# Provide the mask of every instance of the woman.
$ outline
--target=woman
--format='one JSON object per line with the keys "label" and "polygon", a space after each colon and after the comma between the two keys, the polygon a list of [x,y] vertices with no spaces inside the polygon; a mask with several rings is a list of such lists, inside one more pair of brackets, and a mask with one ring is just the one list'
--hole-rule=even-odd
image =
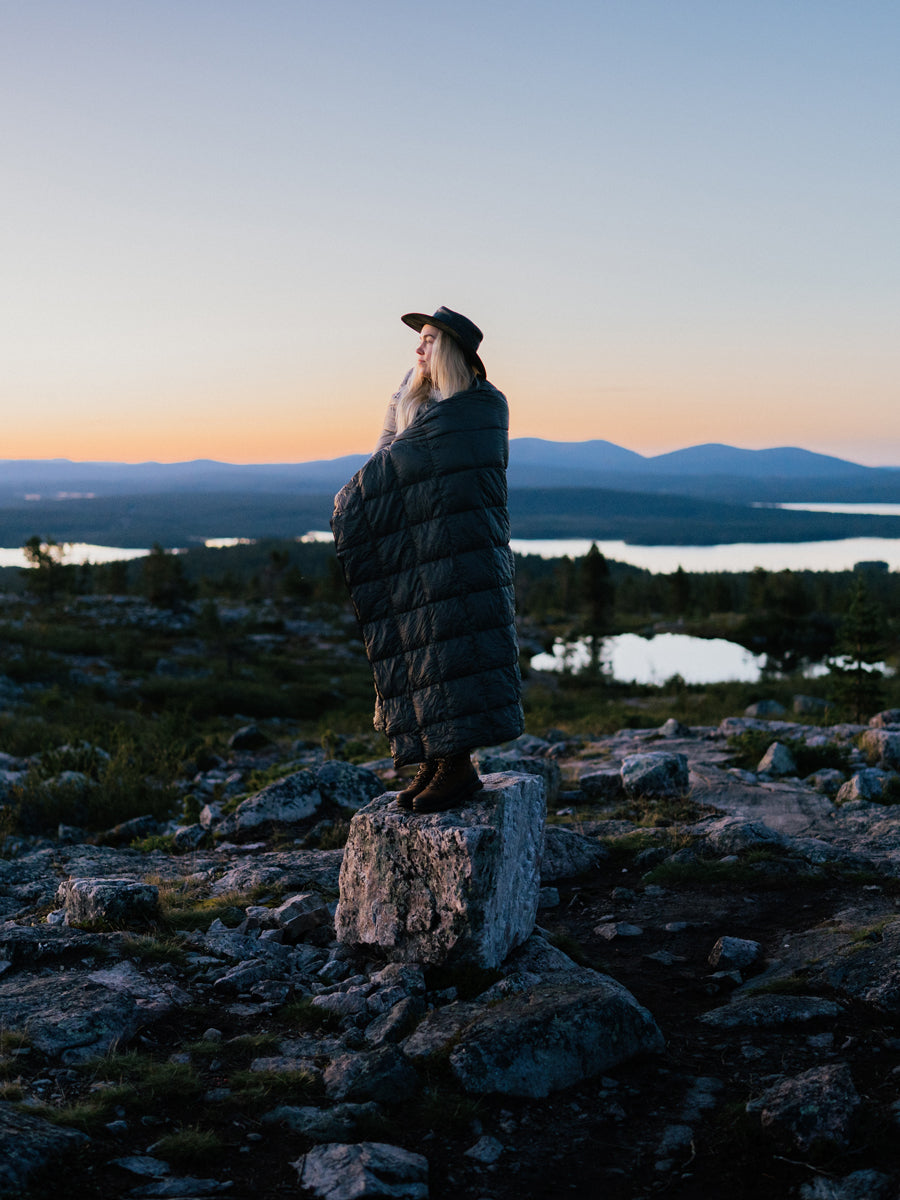
{"label": "woman", "polygon": [[505,397],[489,383],[478,353],[482,332],[463,315],[442,307],[433,314],[408,313],[401,320],[420,334],[415,365],[392,400],[377,451],[337,496],[332,521],[335,543],[374,672],[376,696],[375,726],[387,734],[396,766],[421,763],[411,784],[397,795],[399,807],[419,813],[440,811],[461,804],[483,786],[469,758],[473,747],[514,739],[523,729],[507,501],[508,413]]}

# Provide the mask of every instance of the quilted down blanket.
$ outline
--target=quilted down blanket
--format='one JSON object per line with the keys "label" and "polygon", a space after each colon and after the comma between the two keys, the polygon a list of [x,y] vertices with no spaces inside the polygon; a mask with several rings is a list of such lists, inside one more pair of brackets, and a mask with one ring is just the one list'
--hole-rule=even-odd
{"label": "quilted down blanket", "polygon": [[468,390],[422,408],[409,426],[372,457],[337,495],[332,522],[335,544],[373,670],[376,694],[375,726],[387,734],[397,766],[444,757],[516,737],[524,730],[514,613],[514,569],[507,508],[508,410],[504,395],[480,378]]}

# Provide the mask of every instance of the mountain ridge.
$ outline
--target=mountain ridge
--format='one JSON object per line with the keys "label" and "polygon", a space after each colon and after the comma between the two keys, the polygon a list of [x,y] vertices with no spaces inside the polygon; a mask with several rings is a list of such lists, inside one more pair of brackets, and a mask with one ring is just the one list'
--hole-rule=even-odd
{"label": "mountain ridge", "polygon": [[[885,489],[900,498],[900,467],[871,467],[792,446],[750,450],[719,443],[705,443],[650,457],[601,439],[567,443],[529,437],[510,440],[510,488],[611,486],[634,491],[675,492],[748,500],[848,498],[837,493],[848,487],[873,490],[870,499],[886,499]],[[337,490],[368,458],[362,454],[334,458],[263,464],[237,464],[202,458],[178,463],[94,461],[80,462],[62,458],[0,460],[0,503],[60,493],[121,495],[173,492],[309,492]],[[806,497],[795,493],[806,485],[817,493]],[[834,497],[822,493],[831,486]]]}

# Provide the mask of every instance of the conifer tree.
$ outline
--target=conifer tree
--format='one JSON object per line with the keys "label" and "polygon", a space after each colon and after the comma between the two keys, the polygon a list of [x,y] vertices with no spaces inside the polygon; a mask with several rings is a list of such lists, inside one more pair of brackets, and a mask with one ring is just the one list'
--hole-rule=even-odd
{"label": "conifer tree", "polygon": [[586,624],[590,654],[589,673],[594,676],[602,675],[603,667],[600,657],[603,635],[608,632],[612,614],[615,591],[608,562],[593,542],[587,554],[580,560],[579,587],[582,601],[586,609]]}
{"label": "conifer tree", "polygon": [[848,709],[858,724],[863,720],[866,713],[877,710],[881,705],[883,694],[883,673],[877,665],[883,661],[887,648],[885,633],[886,619],[881,606],[871,598],[864,574],[859,572],[847,610],[839,631],[838,647],[839,657],[829,661],[830,678],[835,698],[840,706]]}

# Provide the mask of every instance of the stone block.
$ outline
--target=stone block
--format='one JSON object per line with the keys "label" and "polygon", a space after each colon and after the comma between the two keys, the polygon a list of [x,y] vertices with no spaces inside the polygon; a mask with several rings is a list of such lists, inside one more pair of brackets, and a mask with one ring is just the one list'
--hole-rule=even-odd
{"label": "stone block", "polygon": [[846,1063],[836,1063],[813,1068],[798,1076],[784,1078],[748,1106],[749,1111],[759,1111],[763,1129],[789,1143],[801,1153],[806,1153],[816,1145],[830,1144],[840,1146],[847,1146],[852,1121],[861,1101]]}
{"label": "stone block", "polygon": [[316,780],[319,790],[324,798],[343,807],[358,810],[383,791],[381,781],[372,771],[364,767],[337,760],[329,760],[316,770]]}
{"label": "stone block", "polygon": [[622,781],[627,793],[632,796],[643,796],[655,798],[677,798],[685,795],[689,790],[689,773],[687,759],[684,754],[662,753],[644,753],[627,756],[624,760],[621,770]]}
{"label": "stone block", "polygon": [[776,741],[769,746],[757,766],[757,772],[764,773],[777,777],[797,774],[797,764],[789,749],[782,743]]}
{"label": "stone block", "polygon": [[326,903],[318,893],[306,892],[291,897],[274,910],[273,915],[278,926],[292,937],[297,937],[330,921],[330,913]]}
{"label": "stone block", "polygon": [[376,1197],[390,1197],[394,1200],[428,1200],[428,1163],[425,1157],[386,1143],[362,1142],[355,1145],[331,1143],[315,1147],[292,1164],[298,1172],[300,1185],[320,1200],[363,1200]]}
{"label": "stone block", "polygon": [[218,831],[221,835],[231,836],[264,826],[290,825],[314,815],[322,803],[322,797],[315,774],[304,769],[276,781],[242,802],[237,809],[219,824]]}
{"label": "stone block", "polygon": [[188,852],[196,850],[206,835],[207,831],[201,823],[177,827],[173,835],[173,842],[176,849],[182,852]]}
{"label": "stone block", "polygon": [[754,718],[778,718],[786,715],[786,709],[781,703],[773,699],[767,699],[753,703],[746,708],[744,716]]}
{"label": "stone block", "polygon": [[346,945],[376,947],[392,961],[431,963],[456,962],[494,968],[533,931],[538,903],[545,808],[541,781],[532,775],[499,774],[484,776],[484,789],[463,807],[425,816],[407,813],[398,808],[391,793],[377,798],[353,817],[340,875],[340,901],[336,915],[337,938]]}
{"label": "stone block", "polygon": [[830,797],[835,797],[845,781],[845,774],[837,768],[823,768],[804,778],[804,782],[818,792]]}
{"label": "stone block", "polygon": [[595,868],[610,855],[607,849],[596,841],[586,837],[564,826],[548,825],[546,829],[541,864],[541,879],[544,884],[576,877]]}
{"label": "stone block", "polygon": [[475,755],[475,765],[482,775],[494,773],[510,773],[531,774],[539,777],[544,781],[546,804],[551,805],[557,800],[561,785],[561,767],[555,759],[525,753],[521,750],[492,753],[482,752]]}
{"label": "stone block", "polygon": [[744,939],[724,935],[718,938],[708,957],[709,966],[725,970],[734,969],[743,970],[759,963],[762,957],[762,946],[754,940]]}
{"label": "stone block", "polygon": [[120,878],[72,878],[61,882],[57,892],[57,903],[65,908],[69,922],[91,922],[100,921],[117,926],[145,923],[158,915],[158,888],[153,885]]}
{"label": "stone block", "polygon": [[900,709],[895,708],[882,711],[870,718],[869,722],[869,726],[873,728],[882,728],[900,730]]}
{"label": "stone block", "polygon": [[237,730],[229,739],[229,746],[236,751],[255,751],[261,749],[270,743],[270,739],[254,724],[248,724]]}
{"label": "stone block", "polygon": [[22,1196],[26,1191],[32,1176],[50,1164],[57,1173],[57,1178],[62,1178],[62,1166],[56,1162],[72,1150],[88,1144],[90,1139],[82,1132],[50,1123],[41,1117],[17,1111],[11,1104],[5,1103],[0,1106],[0,1195],[8,1197]]}
{"label": "stone block", "polygon": [[458,1002],[432,1011],[403,1045],[414,1062],[448,1050],[451,1071],[467,1094],[500,1095],[539,1099],[603,1073],[637,1055],[659,1053],[665,1048],[661,1032],[649,1012],[618,982],[589,968],[580,967],[536,935],[507,964],[524,978],[522,991],[510,987],[504,996],[498,984],[476,1002]]}
{"label": "stone block", "polygon": [[691,729],[679,721],[675,718],[670,718],[657,730],[660,736],[668,738],[684,738],[692,736]]}
{"label": "stone block", "polygon": [[840,786],[835,798],[835,804],[842,805],[862,800],[872,803],[880,803],[883,798],[883,791],[886,781],[890,778],[890,774],[877,768],[867,768],[857,772],[848,780]]}
{"label": "stone block", "polygon": [[891,732],[882,728],[873,728],[865,731],[860,737],[859,742],[860,748],[867,757],[872,765],[895,771],[900,771],[900,732]]}
{"label": "stone block", "polygon": [[356,1102],[374,1101],[381,1104],[400,1104],[414,1096],[419,1086],[419,1078],[414,1067],[396,1045],[386,1045],[377,1049],[360,1053],[348,1052],[333,1059],[323,1075],[326,1097],[332,1100]]}
{"label": "stone block", "polygon": [[604,770],[587,772],[581,775],[578,780],[578,785],[580,789],[589,800],[596,803],[616,803],[624,798],[625,791],[620,770],[610,768]]}

